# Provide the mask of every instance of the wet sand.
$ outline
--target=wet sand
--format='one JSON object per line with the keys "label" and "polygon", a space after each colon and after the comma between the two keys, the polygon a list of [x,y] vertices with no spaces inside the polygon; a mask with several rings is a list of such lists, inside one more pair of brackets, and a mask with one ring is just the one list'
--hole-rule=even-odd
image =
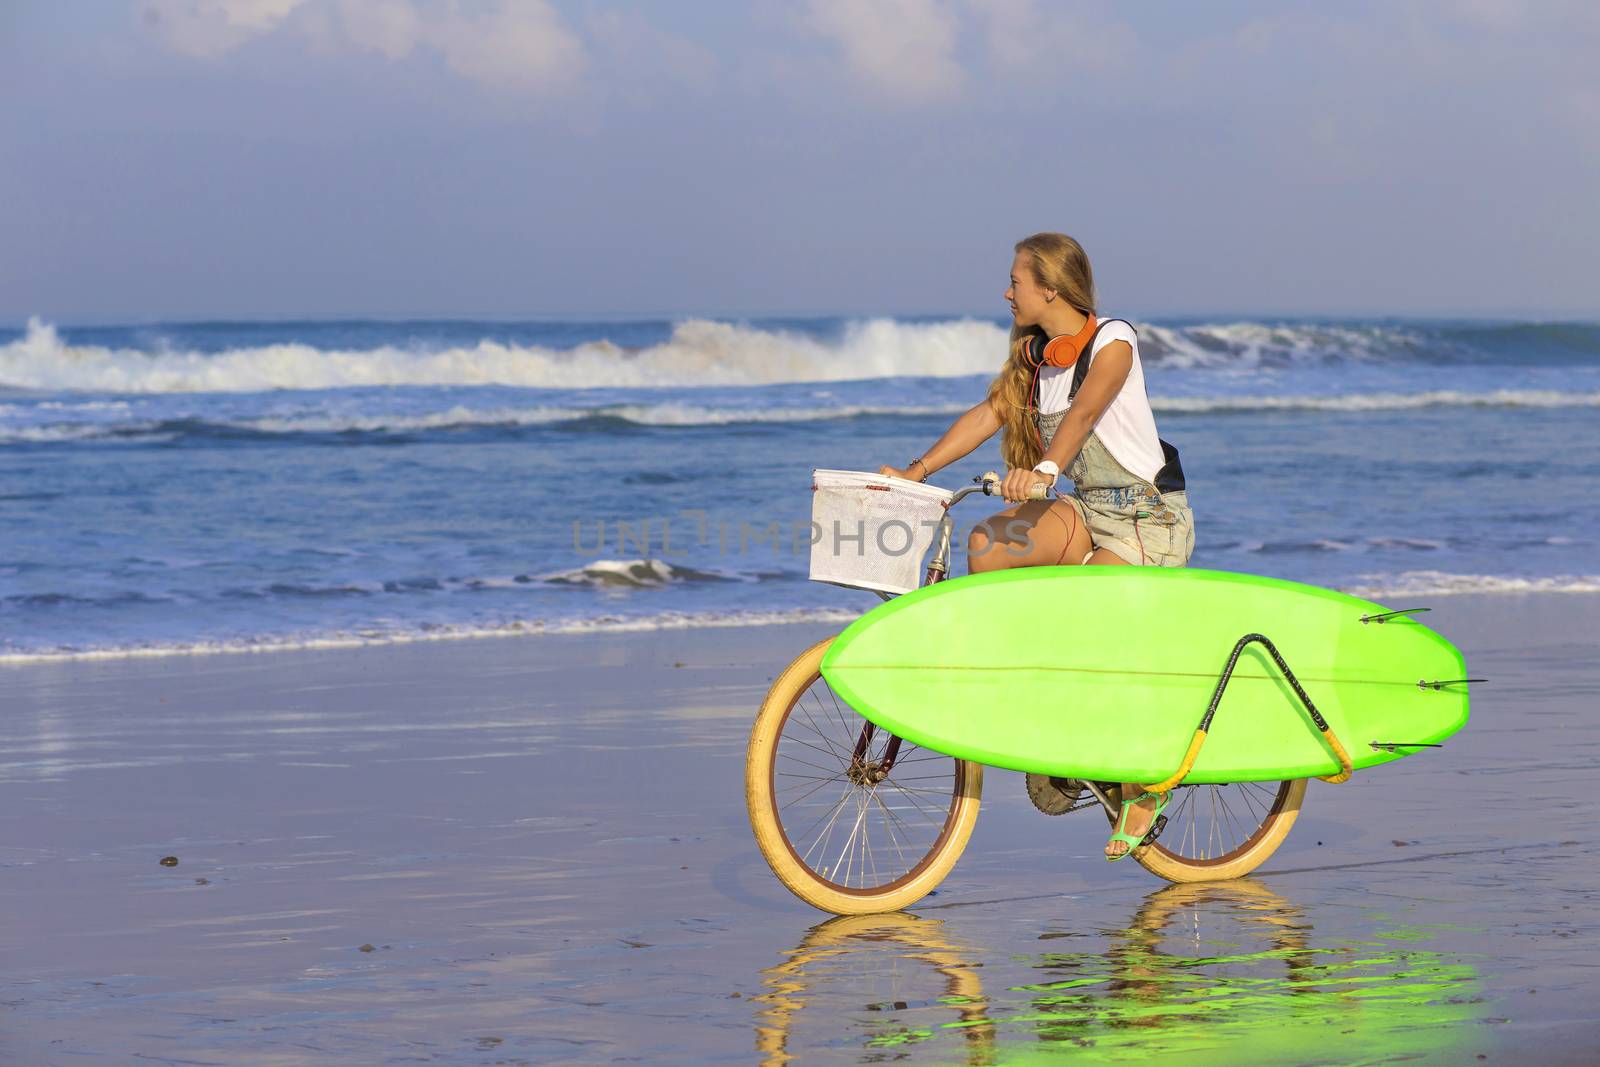
{"label": "wet sand", "polygon": [[1600,1061],[1595,1011],[1600,847],[1594,786],[1600,755],[1600,597],[1435,597],[1429,623],[1463,647],[1478,686],[1470,726],[1442,748],[1333,786],[1314,782],[1290,839],[1254,878],[1212,886],[1167,888],[1132,863],[1103,863],[1104,820],[1091,813],[1053,820],[1032,811],[1017,774],[991,772],[973,843],[942,889],[908,914],[830,921],[789,896],[760,862],[742,810],[742,751],[750,718],[775,670],[826,630],[809,626],[448,642],[360,650],[14,666],[0,669],[0,883],[3,889],[0,1063],[328,1063],[927,1063],[1098,1062],[1489,1063],[1534,1056],[1544,1065]]}

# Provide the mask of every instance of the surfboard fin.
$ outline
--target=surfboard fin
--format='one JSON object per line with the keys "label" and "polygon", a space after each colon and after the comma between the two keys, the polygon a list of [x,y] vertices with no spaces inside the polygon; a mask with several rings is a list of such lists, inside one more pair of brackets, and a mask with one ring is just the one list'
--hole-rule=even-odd
{"label": "surfboard fin", "polygon": [[1425,681],[1420,679],[1417,684],[1418,688],[1438,691],[1448,686],[1463,684],[1472,684],[1487,683],[1489,679],[1479,678],[1467,678],[1469,679]]}
{"label": "surfboard fin", "polygon": [[1400,609],[1377,614],[1361,616],[1360,622],[1364,624],[1370,623],[1381,624],[1391,619],[1405,617],[1431,611],[1431,608],[1424,607],[1420,608]]}

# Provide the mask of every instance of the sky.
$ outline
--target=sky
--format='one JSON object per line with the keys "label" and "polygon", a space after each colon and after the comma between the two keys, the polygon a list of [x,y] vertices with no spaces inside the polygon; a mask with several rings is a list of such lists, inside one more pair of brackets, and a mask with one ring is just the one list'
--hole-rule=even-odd
{"label": "sky", "polygon": [[1600,5],[1570,0],[1136,3],[1054,0],[110,0],[0,0],[0,323],[249,318],[887,314],[1000,314],[1013,243],[1033,231],[1060,230],[1080,238],[1095,265],[1102,307],[1124,314],[1600,316]]}

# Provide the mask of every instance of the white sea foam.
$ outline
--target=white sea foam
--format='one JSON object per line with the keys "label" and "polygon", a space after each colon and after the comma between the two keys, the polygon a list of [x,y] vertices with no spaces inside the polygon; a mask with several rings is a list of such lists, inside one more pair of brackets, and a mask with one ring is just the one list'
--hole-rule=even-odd
{"label": "white sea foam", "polygon": [[743,423],[778,423],[850,418],[866,415],[923,415],[956,413],[971,405],[931,405],[883,406],[859,405],[754,409],[722,408],[680,403],[624,404],[577,408],[545,406],[475,410],[460,406],[441,412],[424,415],[305,416],[250,419],[238,425],[261,432],[278,433],[396,432],[480,426],[528,426],[570,421],[583,418],[611,418],[640,425],[669,426],[707,426]]}
{"label": "white sea foam", "polygon": [[[971,319],[917,323],[878,318],[850,323],[836,339],[821,339],[801,333],[698,319],[679,322],[666,342],[634,351],[600,338],[567,350],[482,340],[472,345],[439,349],[388,345],[365,349],[324,349],[298,342],[236,348],[216,353],[170,349],[147,350],[66,343],[52,325],[31,319],[24,336],[0,347],[0,385],[37,390],[133,393],[250,392],[384,386],[496,385],[555,388],[740,385],[918,376],[941,377],[992,374],[1004,359],[1008,333],[996,322]],[[1329,362],[1379,363],[1411,360],[1428,347],[1427,338],[1399,328],[1241,322],[1178,327],[1138,324],[1144,359],[1175,367],[1248,369]]]}
{"label": "white sea foam", "polygon": [[1400,410],[1436,407],[1492,407],[1535,408],[1600,407],[1600,393],[1502,389],[1482,392],[1443,390],[1409,393],[1388,392],[1326,396],[1289,395],[1207,397],[1152,397],[1152,408],[1159,412],[1202,413],[1274,410],[1297,410],[1343,412]]}
{"label": "white sea foam", "polygon": [[[638,425],[672,427],[825,421],[870,416],[952,416],[966,409],[966,404],[857,405],[741,408],[667,402],[656,404],[619,404],[578,407],[535,405],[516,407],[474,408],[459,405],[437,412],[413,414],[307,412],[222,421],[214,418],[189,420],[194,427],[234,428],[265,434],[422,433],[439,430],[552,425],[588,418],[609,418]],[[1441,391],[1413,394],[1373,394],[1324,397],[1302,396],[1152,398],[1155,411],[1191,414],[1296,410],[1338,412],[1402,410],[1438,407],[1562,408],[1600,407],[1600,393],[1523,390],[1500,390],[1484,393]],[[148,417],[127,420],[63,421],[5,426],[0,422],[0,442],[62,442],[124,437],[131,443],[146,443],[154,437],[169,439],[181,432]],[[0,419],[25,415],[26,409],[18,404],[9,412],[0,410]]]}
{"label": "white sea foam", "polygon": [[1006,349],[1006,332],[994,323],[970,320],[915,324],[880,318],[851,324],[838,341],[824,341],[798,334],[703,320],[680,322],[667,342],[640,350],[627,350],[602,339],[565,351],[484,340],[473,346],[434,350],[392,347],[345,351],[289,343],[234,349],[214,354],[191,351],[149,351],[66,344],[53,327],[33,319],[24,337],[0,346],[0,385],[38,390],[128,393],[248,392],[384,386],[496,385],[555,388],[732,385],[864,379],[905,375],[958,376],[993,372]]}
{"label": "white sea foam", "polygon": [[1285,325],[1244,322],[1239,323],[1168,327],[1138,324],[1141,355],[1178,367],[1213,367],[1224,366],[1248,369],[1263,366],[1326,361],[1331,357],[1359,362],[1392,360],[1397,356],[1406,357],[1423,343],[1421,338],[1403,329],[1375,327],[1347,327],[1321,324]]}
{"label": "white sea foam", "polygon": [[[545,405],[476,409],[460,406],[427,414],[340,414],[316,412],[244,418],[229,422],[214,419],[190,420],[193,426],[239,429],[266,434],[418,433],[440,430],[551,425],[589,418],[608,418],[639,425],[674,427],[713,426],[747,423],[791,423],[873,416],[955,415],[969,406],[964,404],[926,405],[854,405],[753,409],[728,408],[679,403],[561,407]],[[159,421],[143,418],[130,421],[56,422],[40,425],[0,425],[0,441],[41,442],[73,441],[113,437],[148,440],[151,435],[170,436],[174,431]]]}
{"label": "white sea foam", "polygon": [[117,424],[69,422],[44,425],[0,426],[0,443],[13,442],[47,443],[99,439],[111,437],[129,437],[131,443],[149,443],[154,439],[172,436],[158,432],[159,423],[147,419]]}
{"label": "white sea foam", "polygon": [[1356,579],[1342,587],[1347,593],[1369,599],[1381,599],[1386,597],[1426,595],[1511,594],[1547,593],[1584,594],[1600,593],[1600,575],[1572,575],[1526,578],[1492,575],[1451,573],[1426,570],[1404,572],[1392,575],[1374,575]]}
{"label": "white sea foam", "polygon": [[590,585],[605,588],[649,587],[688,581],[758,581],[764,576],[760,573],[708,568],[692,568],[653,558],[626,560],[594,560],[580,567],[539,575],[532,580],[561,584]]}
{"label": "white sea foam", "polygon": [[713,612],[667,612],[635,616],[606,615],[584,618],[512,620],[492,625],[468,624],[431,626],[424,629],[265,636],[258,639],[151,644],[95,648],[63,648],[0,654],[0,666],[63,661],[126,659],[337,649],[485,638],[572,634],[599,634],[761,626],[800,623],[845,624],[860,616],[860,610],[803,608],[785,610]]}
{"label": "white sea foam", "polygon": [[1398,550],[1436,551],[1447,547],[1447,542],[1433,539],[1406,537],[1376,536],[1358,540],[1342,540],[1331,538],[1312,538],[1300,540],[1266,541],[1245,541],[1238,543],[1237,547],[1245,552],[1269,554],[1309,552],[1357,552],[1377,550]]}

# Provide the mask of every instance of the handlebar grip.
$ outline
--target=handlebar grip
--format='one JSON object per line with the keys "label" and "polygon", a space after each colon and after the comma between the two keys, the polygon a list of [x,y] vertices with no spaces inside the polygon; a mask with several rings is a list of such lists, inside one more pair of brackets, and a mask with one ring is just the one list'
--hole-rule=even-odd
{"label": "handlebar grip", "polygon": [[[982,475],[980,480],[983,486],[983,490],[986,495],[998,495],[998,488],[1003,480],[1001,476],[995,472],[991,471]],[[1049,484],[1037,484],[1030,488],[1029,500],[1042,500],[1047,498],[1050,488]]]}

